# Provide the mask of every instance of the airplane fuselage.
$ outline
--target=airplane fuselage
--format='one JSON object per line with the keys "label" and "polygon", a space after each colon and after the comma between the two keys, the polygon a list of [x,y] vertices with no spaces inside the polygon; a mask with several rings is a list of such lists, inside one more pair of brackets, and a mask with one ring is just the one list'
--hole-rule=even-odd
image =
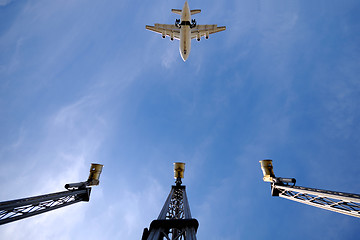
{"label": "airplane fuselage", "polygon": [[180,40],[179,49],[181,56],[184,61],[186,61],[190,53],[191,47],[191,26],[190,28],[191,15],[189,7],[187,1],[186,1],[183,7],[181,15],[180,32]]}

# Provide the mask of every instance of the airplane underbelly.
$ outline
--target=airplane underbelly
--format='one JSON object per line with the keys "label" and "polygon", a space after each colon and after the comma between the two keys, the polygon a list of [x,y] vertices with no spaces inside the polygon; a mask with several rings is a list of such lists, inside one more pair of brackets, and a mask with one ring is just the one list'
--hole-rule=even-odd
{"label": "airplane underbelly", "polygon": [[180,43],[179,48],[181,55],[184,61],[185,60],[186,60],[189,55],[191,48],[191,31],[189,26],[185,26],[180,29]]}

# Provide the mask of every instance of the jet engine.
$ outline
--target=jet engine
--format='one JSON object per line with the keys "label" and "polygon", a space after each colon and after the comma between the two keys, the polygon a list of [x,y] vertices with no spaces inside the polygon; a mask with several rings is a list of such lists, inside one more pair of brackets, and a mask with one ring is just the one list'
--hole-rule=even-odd
{"label": "jet engine", "polygon": [[206,32],[206,34],[205,38],[208,39],[209,39],[209,32]]}
{"label": "jet engine", "polygon": [[165,38],[166,37],[166,33],[163,32],[162,34],[162,38]]}
{"label": "jet engine", "polygon": [[197,41],[200,41],[201,37],[199,32],[197,35]]}
{"label": "jet engine", "polygon": [[173,41],[174,40],[174,36],[173,31],[170,35],[170,40]]}

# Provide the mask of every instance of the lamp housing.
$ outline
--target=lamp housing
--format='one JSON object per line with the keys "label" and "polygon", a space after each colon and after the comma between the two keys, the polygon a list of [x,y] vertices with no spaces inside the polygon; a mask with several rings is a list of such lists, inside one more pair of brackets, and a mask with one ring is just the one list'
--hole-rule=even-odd
{"label": "lamp housing", "polygon": [[102,164],[98,164],[92,163],[90,169],[90,173],[88,178],[87,183],[88,186],[92,186],[99,185],[99,181],[100,175],[102,171],[103,166]]}
{"label": "lamp housing", "polygon": [[261,167],[263,174],[263,180],[266,182],[273,182],[275,179],[275,175],[273,169],[272,160],[268,159],[264,160],[259,161],[261,165]]}
{"label": "lamp housing", "polygon": [[175,179],[179,179],[180,177],[180,179],[184,178],[185,164],[186,163],[179,162],[175,162],[174,165],[174,177]]}

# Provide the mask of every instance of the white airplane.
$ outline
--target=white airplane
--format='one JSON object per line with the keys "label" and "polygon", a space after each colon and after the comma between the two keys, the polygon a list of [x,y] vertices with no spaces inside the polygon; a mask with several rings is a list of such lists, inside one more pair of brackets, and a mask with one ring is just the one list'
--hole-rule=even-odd
{"label": "white airplane", "polygon": [[196,38],[198,42],[203,35],[207,40],[210,34],[215,33],[226,30],[226,26],[218,27],[215,25],[197,25],[195,19],[190,20],[192,15],[202,12],[200,9],[190,10],[186,0],[182,10],[178,9],[172,9],[171,12],[181,15],[181,20],[176,18],[175,24],[159,24],[157,23],[153,26],[146,25],[146,29],[161,34],[163,39],[164,38],[169,35],[171,42],[175,39],[180,40],[179,48],[182,59],[186,61],[190,53],[191,45],[191,39]]}

